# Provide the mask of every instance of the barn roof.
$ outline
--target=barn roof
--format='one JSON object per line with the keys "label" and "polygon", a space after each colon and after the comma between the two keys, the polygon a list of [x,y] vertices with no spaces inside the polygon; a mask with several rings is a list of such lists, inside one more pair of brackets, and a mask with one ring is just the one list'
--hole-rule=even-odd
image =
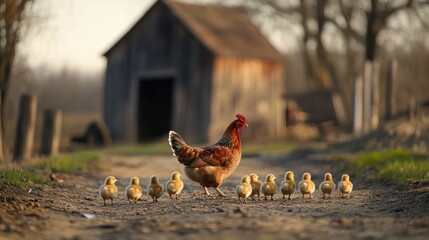
{"label": "barn roof", "polygon": [[[215,5],[200,5],[181,2],[173,0],[159,0],[154,4],[163,3],[191,32],[197,38],[210,50],[215,54],[219,55],[260,58],[278,60],[283,60],[283,57],[261,33],[253,24],[245,13],[241,10],[237,8]],[[134,30],[134,26],[111,48],[105,53],[106,57],[112,49],[129,34]],[[137,25],[144,17],[144,16],[135,24]]]}

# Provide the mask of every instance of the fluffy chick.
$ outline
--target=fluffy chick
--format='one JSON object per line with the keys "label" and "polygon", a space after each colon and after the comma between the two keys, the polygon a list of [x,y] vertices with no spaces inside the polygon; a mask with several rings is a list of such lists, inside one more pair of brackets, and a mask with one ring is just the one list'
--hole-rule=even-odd
{"label": "fluffy chick", "polygon": [[236,187],[236,192],[238,197],[239,203],[242,203],[241,200],[242,197],[244,199],[244,203],[247,204],[247,200],[246,199],[251,195],[252,191],[251,179],[248,175],[244,175],[242,179],[240,184]]}
{"label": "fluffy chick", "polygon": [[252,188],[252,192],[250,196],[251,196],[252,200],[255,200],[254,197],[256,194],[258,198],[259,201],[260,199],[262,182],[258,180],[259,178],[258,174],[252,173],[251,172],[250,177]]}
{"label": "fluffy chick", "polygon": [[338,184],[338,190],[339,190],[341,194],[341,198],[349,198],[350,193],[352,192],[353,186],[352,181],[351,183],[350,178],[348,174],[344,174],[342,175],[342,179]]}
{"label": "fluffy chick", "polygon": [[291,194],[294,193],[296,186],[296,184],[294,178],[294,173],[291,171],[287,171],[289,172],[286,172],[284,181],[282,181],[281,186],[281,191],[283,195],[283,199],[284,199],[286,194],[288,194],[288,198],[290,201]]}
{"label": "fluffy chick", "polygon": [[100,187],[99,192],[104,202],[104,206],[106,206],[106,200],[109,199],[110,199],[112,207],[114,205],[113,202],[114,199],[117,198],[117,194],[118,190],[117,186],[115,185],[116,179],[114,176],[110,176],[108,177],[107,177],[104,184]]}
{"label": "fluffy chick", "polygon": [[139,184],[139,178],[137,177],[132,177],[130,181],[130,185],[126,187],[125,192],[126,199],[132,204],[133,202],[136,204],[138,199],[142,196],[142,189]]}
{"label": "fluffy chick", "polygon": [[336,186],[332,179],[332,174],[330,173],[326,173],[324,177],[324,181],[321,182],[319,186],[319,190],[322,192],[323,196],[322,198],[325,199],[326,195],[328,195],[327,199],[328,198],[330,198],[331,193],[335,191]]}
{"label": "fluffy chick", "polygon": [[267,198],[267,196],[271,196],[271,202],[273,199],[273,197],[276,192],[277,187],[275,181],[274,181],[276,177],[274,175],[270,174],[269,173],[266,177],[266,179],[261,188],[262,193],[264,194],[265,200],[269,200]]}
{"label": "fluffy chick", "polygon": [[313,197],[312,193],[313,194],[315,190],[315,184],[312,180],[311,182],[311,174],[307,172],[305,174],[304,172],[302,179],[299,183],[299,189],[304,199],[306,194],[310,195],[309,196],[309,198],[311,198]]}
{"label": "fluffy chick", "polygon": [[150,180],[150,184],[147,186],[147,190],[148,194],[153,200],[153,202],[158,202],[158,198],[159,198],[162,196],[163,192],[163,187],[159,182],[159,180],[157,176],[152,176]]}
{"label": "fluffy chick", "polygon": [[180,198],[178,197],[182,190],[184,186],[184,184],[182,180],[180,178],[181,174],[178,172],[173,172],[171,176],[171,180],[168,181],[166,185],[166,189],[171,199],[173,199],[171,195],[175,195],[175,198],[178,199]]}

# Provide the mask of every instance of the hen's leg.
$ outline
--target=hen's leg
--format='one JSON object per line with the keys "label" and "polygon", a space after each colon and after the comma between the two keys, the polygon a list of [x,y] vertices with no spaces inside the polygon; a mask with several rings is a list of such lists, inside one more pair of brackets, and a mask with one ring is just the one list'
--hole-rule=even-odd
{"label": "hen's leg", "polygon": [[218,196],[222,197],[226,197],[227,195],[224,194],[219,188],[218,186],[217,188],[215,188],[218,193]]}
{"label": "hen's leg", "polygon": [[212,194],[210,194],[210,193],[207,188],[208,187],[204,187],[204,191],[205,191],[204,195],[207,196],[212,196]]}

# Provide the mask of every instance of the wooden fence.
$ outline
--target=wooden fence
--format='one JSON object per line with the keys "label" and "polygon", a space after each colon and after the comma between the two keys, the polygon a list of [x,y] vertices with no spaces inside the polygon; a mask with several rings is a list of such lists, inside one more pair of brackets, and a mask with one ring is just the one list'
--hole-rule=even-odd
{"label": "wooden fence", "polygon": [[[15,140],[13,152],[13,162],[21,162],[30,160],[32,156],[33,145],[34,141],[34,135],[36,123],[37,99],[35,96],[28,94],[24,94],[20,100],[18,116],[15,135]],[[44,120],[42,138],[42,145],[41,154],[48,155],[57,154],[59,150],[59,145],[61,134],[61,123],[62,115],[61,111],[47,110],[44,115]]]}

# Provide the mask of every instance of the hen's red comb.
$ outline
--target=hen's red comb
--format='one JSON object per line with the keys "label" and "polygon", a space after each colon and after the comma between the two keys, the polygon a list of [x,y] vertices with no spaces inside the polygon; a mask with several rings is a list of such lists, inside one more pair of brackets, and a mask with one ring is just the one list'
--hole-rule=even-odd
{"label": "hen's red comb", "polygon": [[246,118],[241,114],[236,114],[236,118],[243,122],[243,123],[247,123]]}

